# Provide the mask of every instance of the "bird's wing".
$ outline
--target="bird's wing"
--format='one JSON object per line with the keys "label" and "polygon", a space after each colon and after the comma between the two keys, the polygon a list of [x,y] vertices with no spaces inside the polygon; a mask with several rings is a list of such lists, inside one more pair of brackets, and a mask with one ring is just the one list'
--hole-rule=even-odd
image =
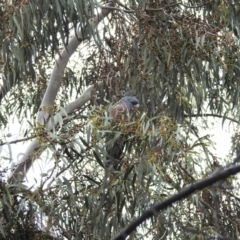
{"label": "bird's wing", "polygon": [[127,107],[125,102],[123,101],[119,101],[113,105],[110,109],[110,116],[115,119],[116,118],[120,116],[122,114],[127,111]]}

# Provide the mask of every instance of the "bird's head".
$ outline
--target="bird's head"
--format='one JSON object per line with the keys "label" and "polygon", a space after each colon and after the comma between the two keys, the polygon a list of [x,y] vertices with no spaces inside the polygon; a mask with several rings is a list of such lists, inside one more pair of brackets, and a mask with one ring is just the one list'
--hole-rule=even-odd
{"label": "bird's head", "polygon": [[133,96],[126,96],[122,98],[122,101],[124,101],[128,109],[128,111],[136,110],[139,106],[139,102],[137,98]]}

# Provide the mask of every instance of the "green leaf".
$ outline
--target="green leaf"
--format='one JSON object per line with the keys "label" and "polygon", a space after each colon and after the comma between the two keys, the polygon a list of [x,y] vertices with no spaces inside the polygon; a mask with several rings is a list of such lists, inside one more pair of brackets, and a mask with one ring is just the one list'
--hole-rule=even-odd
{"label": "green leaf", "polygon": [[105,168],[105,167],[100,157],[99,158],[99,153],[98,153],[95,151],[93,151],[94,156],[96,160],[99,164],[101,166],[104,168]]}
{"label": "green leaf", "polygon": [[63,177],[64,183],[67,185],[68,191],[70,194],[71,195],[73,195],[73,190],[71,184],[67,178]]}
{"label": "green leaf", "polygon": [[133,165],[129,167],[125,173],[124,178],[123,176],[123,180],[126,180],[128,176],[132,171],[134,167]]}
{"label": "green leaf", "polygon": [[102,182],[97,181],[89,176],[87,175],[81,175],[92,182],[97,183],[95,184],[100,185],[101,183]]}

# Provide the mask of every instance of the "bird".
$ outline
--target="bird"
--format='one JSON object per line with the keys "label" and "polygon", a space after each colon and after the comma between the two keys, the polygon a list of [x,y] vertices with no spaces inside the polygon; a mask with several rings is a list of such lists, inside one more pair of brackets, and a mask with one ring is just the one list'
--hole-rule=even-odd
{"label": "bird", "polygon": [[[116,121],[121,118],[127,121],[131,121],[136,112],[139,107],[139,102],[137,98],[133,95],[129,93],[128,93],[117,102],[113,105],[110,107],[109,114],[113,122]],[[115,170],[118,165],[119,161],[122,160],[124,147],[127,141],[127,137],[126,134],[119,134],[119,132],[115,134],[111,134],[109,142],[108,140],[106,146],[107,158],[107,162],[106,166],[108,167],[112,165]]]}
{"label": "bird", "polygon": [[110,108],[110,117],[115,120],[116,119],[123,116],[126,119],[127,116],[127,120],[131,120],[131,119],[133,115],[139,107],[139,103],[138,99],[134,96],[125,96],[122,98]]}

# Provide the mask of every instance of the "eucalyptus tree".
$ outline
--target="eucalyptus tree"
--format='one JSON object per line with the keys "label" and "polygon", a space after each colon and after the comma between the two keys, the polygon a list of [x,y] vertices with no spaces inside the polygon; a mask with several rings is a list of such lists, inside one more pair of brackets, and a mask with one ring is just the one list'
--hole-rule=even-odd
{"label": "eucalyptus tree", "polygon": [[[239,14],[240,4],[236,1],[173,1],[142,0],[138,1],[56,0],[28,1],[0,2],[1,74],[0,98],[1,104],[0,118],[2,130],[10,125],[10,119],[15,118],[23,125],[19,130],[19,139],[11,142],[1,141],[1,147],[8,146],[9,155],[2,155],[2,164],[8,159],[14,163],[14,168],[2,172],[1,191],[1,238],[12,239],[111,239],[120,231],[119,239],[125,239],[124,234],[133,239],[191,239],[237,239],[239,230],[239,201],[237,189],[238,177],[226,177],[239,171],[237,167],[233,172],[231,167],[238,164],[238,157],[233,162],[234,150],[238,145],[239,97]],[[201,128],[209,129],[209,117],[221,118],[223,123],[235,124],[236,133],[233,138],[233,147],[227,159],[220,159],[213,154],[211,136],[202,136]],[[134,92],[140,104],[139,110],[129,122],[124,117],[113,121],[109,116],[109,108],[129,92]],[[106,166],[106,143],[118,141],[122,136],[126,140],[123,156],[117,168]],[[45,172],[40,183],[32,188],[26,187],[25,180],[28,172],[35,162],[50,161],[53,167]],[[26,142],[26,147],[22,152],[19,162],[12,159],[11,146],[22,141]],[[141,219],[141,226],[138,217],[155,203],[163,202],[164,208],[151,208],[152,213]],[[137,217],[138,221],[131,231],[121,231]],[[178,191],[178,201],[163,201]],[[217,169],[221,169],[199,184],[195,183]],[[191,189],[187,195],[181,195],[185,189]],[[221,178],[221,182],[213,183]]]}

